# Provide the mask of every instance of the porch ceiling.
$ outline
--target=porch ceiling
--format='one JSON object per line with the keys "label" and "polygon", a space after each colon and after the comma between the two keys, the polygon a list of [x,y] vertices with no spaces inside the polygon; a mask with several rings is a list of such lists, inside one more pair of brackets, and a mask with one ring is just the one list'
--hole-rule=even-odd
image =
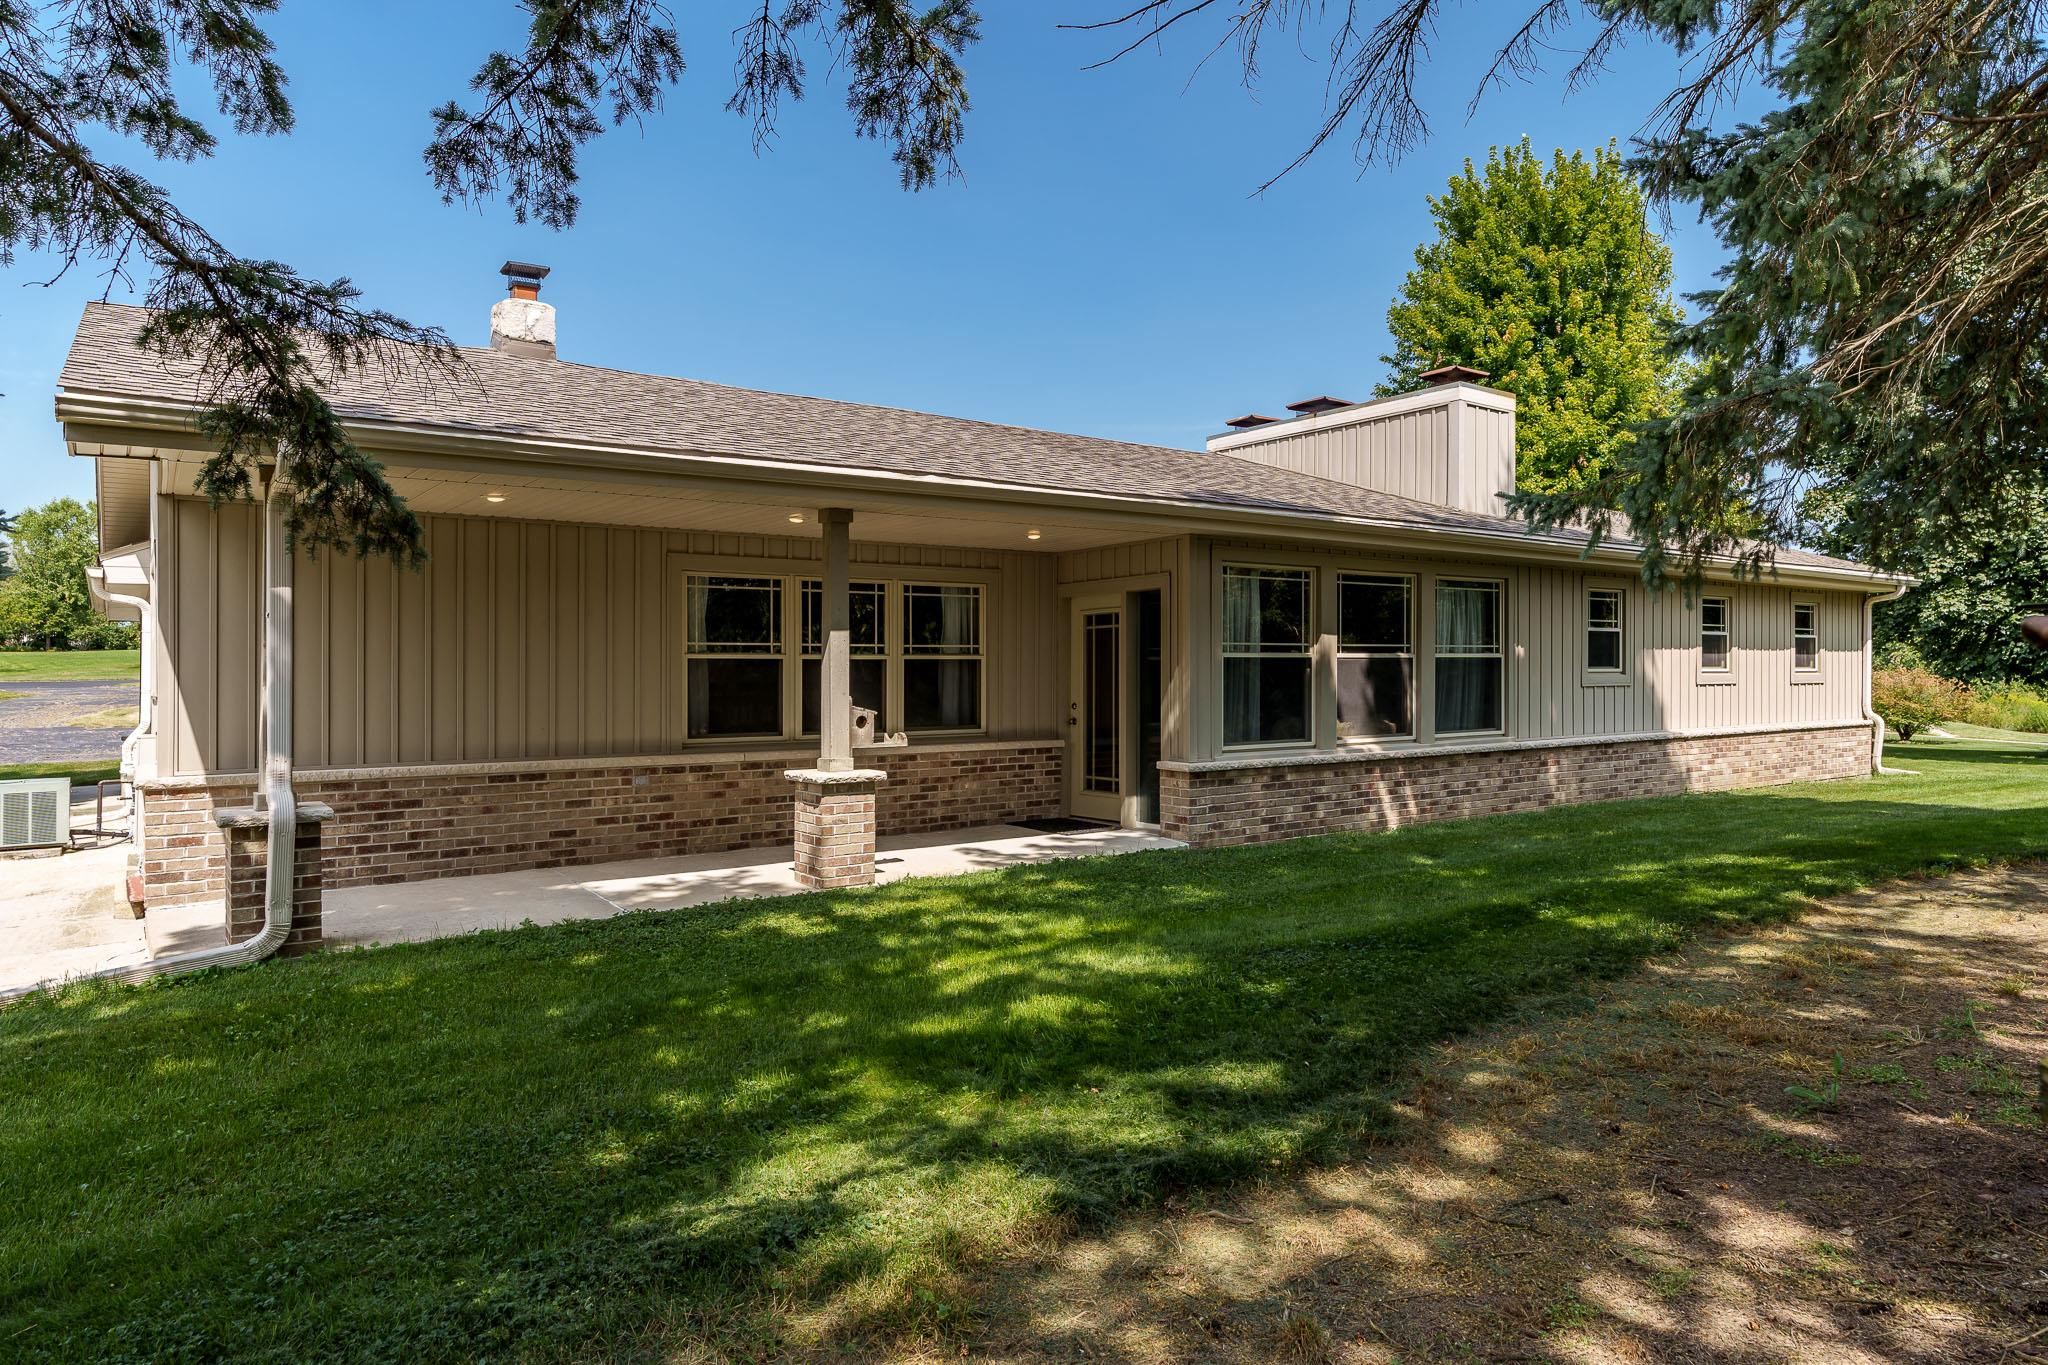
{"label": "porch ceiling", "polygon": [[[1153,520],[1119,518],[1092,512],[1071,514],[964,499],[941,483],[927,496],[895,496],[807,488],[798,484],[707,489],[694,480],[594,470],[568,477],[498,464],[472,467],[458,460],[435,460],[431,465],[403,464],[395,457],[381,456],[394,486],[416,512],[699,531],[740,535],[816,536],[819,506],[852,507],[855,541],[940,545],[1047,553],[1094,548],[1171,534],[1174,528]],[[202,457],[192,450],[127,448],[118,452],[105,448],[95,453],[155,456],[163,461],[163,489],[191,496]]]}

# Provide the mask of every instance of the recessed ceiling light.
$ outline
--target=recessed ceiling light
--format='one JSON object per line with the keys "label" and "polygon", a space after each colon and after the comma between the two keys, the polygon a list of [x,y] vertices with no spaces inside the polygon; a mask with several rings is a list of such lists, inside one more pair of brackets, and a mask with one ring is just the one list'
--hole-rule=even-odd
{"label": "recessed ceiling light", "polygon": [[802,524],[805,518],[799,513],[793,513],[788,516],[787,520],[792,524]]}
{"label": "recessed ceiling light", "polygon": [[501,503],[506,501],[506,495],[500,492],[492,492],[485,495],[485,501],[492,503]]}
{"label": "recessed ceiling light", "polygon": [[1042,534],[1040,530],[1036,528],[1032,528],[1027,531],[1026,536],[1028,540],[1036,541],[1040,539]]}

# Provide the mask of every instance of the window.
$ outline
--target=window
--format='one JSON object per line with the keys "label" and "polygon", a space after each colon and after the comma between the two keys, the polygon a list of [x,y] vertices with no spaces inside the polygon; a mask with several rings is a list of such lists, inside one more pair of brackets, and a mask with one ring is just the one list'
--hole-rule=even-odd
{"label": "window", "polygon": [[[875,711],[885,729],[889,719],[886,707],[887,639],[885,624],[887,589],[883,583],[849,583],[850,613],[850,684],[853,704]],[[801,587],[803,660],[802,667],[801,729],[804,736],[820,733],[820,694],[824,637],[824,586],[821,580],[804,580]]]}
{"label": "window", "polygon": [[1700,606],[1700,631],[1701,669],[1709,671],[1728,671],[1730,664],[1731,635],[1730,630],[1730,600],[1725,597],[1703,597]]}
{"label": "window", "polygon": [[1405,577],[1339,573],[1338,578],[1338,654],[1336,668],[1338,734],[1348,738],[1376,738],[1413,735],[1413,655],[1410,581]]}
{"label": "window", "polygon": [[1227,746],[1309,741],[1312,677],[1310,619],[1313,579],[1310,570],[1226,566],[1223,573],[1224,741]]}
{"label": "window", "polygon": [[1806,672],[1817,671],[1819,667],[1819,639],[1817,606],[1812,603],[1794,603],[1793,608],[1793,624],[1794,670]]}
{"label": "window", "polygon": [[983,663],[981,639],[982,588],[971,585],[904,585],[902,598],[904,726],[907,730],[977,729],[981,724]]}
{"label": "window", "polygon": [[1435,594],[1435,728],[1438,734],[1496,732],[1504,729],[1504,657],[1502,649],[1501,616],[1502,585],[1497,581],[1439,579]]}
{"label": "window", "polygon": [[782,735],[782,581],[771,577],[692,576],[688,579],[687,678],[688,709],[686,734],[693,739]]}
{"label": "window", "polygon": [[1586,645],[1585,668],[1593,672],[1619,673],[1623,671],[1623,612],[1624,594],[1620,589],[1595,588],[1586,590]]}

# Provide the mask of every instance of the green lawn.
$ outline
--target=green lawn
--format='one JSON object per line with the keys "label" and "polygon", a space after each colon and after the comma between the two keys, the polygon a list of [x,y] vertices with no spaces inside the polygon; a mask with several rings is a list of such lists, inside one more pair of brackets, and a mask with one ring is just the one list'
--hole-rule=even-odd
{"label": "green lawn", "polygon": [[75,785],[90,785],[102,779],[110,779],[119,776],[119,761],[96,762],[88,760],[17,764],[0,764],[0,780],[69,776]]}
{"label": "green lawn", "polygon": [[139,649],[111,649],[106,650],[50,651],[0,651],[0,684],[16,680],[45,681],[115,681],[139,678]]}
{"label": "green lawn", "polygon": [[1056,1218],[1090,1220],[1167,1193],[1335,1157],[1385,1128],[1388,1096],[1422,1048],[1505,1014],[1580,1000],[1589,975],[1622,971],[1706,923],[1785,916],[1810,897],[1917,870],[2048,852],[2048,761],[1995,746],[1897,744],[1889,755],[1919,775],[1579,808],[1242,850],[1154,853],[324,956],[145,989],[82,987],[0,1013],[0,1342],[9,1355],[42,1360],[641,1358],[702,1343],[747,1358],[775,1354],[777,1332],[821,1303],[860,1330],[946,1329],[968,1310],[962,1267]]}

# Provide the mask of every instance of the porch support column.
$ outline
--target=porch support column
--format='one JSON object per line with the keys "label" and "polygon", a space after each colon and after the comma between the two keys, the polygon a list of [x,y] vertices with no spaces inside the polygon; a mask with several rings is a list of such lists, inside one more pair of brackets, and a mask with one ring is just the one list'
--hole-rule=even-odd
{"label": "porch support column", "polygon": [[829,773],[853,771],[850,669],[850,508],[823,508],[818,515],[823,537],[824,576],[823,583],[823,648],[820,673],[820,705],[821,747],[818,768]]}
{"label": "porch support column", "polygon": [[854,760],[850,663],[850,508],[823,508],[818,515],[823,537],[823,642],[820,673],[820,753],[816,769],[789,770],[785,775],[794,785],[794,873],[799,885],[810,891],[869,886],[875,883],[876,794],[886,775],[881,771],[856,768]]}

